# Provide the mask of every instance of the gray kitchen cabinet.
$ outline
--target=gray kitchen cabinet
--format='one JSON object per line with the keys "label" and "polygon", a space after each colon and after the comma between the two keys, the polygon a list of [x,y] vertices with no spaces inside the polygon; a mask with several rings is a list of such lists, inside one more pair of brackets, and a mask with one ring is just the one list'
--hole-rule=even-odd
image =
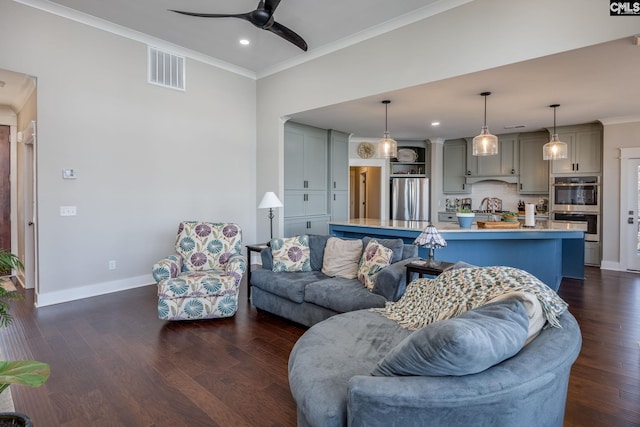
{"label": "gray kitchen cabinet", "polygon": [[465,177],[467,169],[466,160],[467,162],[467,142],[463,139],[445,141],[443,145],[443,193],[448,194],[467,194],[471,192],[471,186],[466,183]]}
{"label": "gray kitchen cabinet", "polygon": [[588,124],[590,125],[570,126],[557,128],[559,139],[568,144],[568,159],[551,160],[551,172],[555,174],[560,173],[574,174],[597,173],[601,173],[602,151],[602,127],[598,124]]}
{"label": "gray kitchen cabinet", "polygon": [[[507,177],[507,181],[512,182],[516,182],[519,168],[519,159],[518,134],[506,134],[498,136],[499,149],[497,155],[483,156],[473,156],[471,147],[472,143],[472,139],[467,139],[467,182],[480,181],[484,178]],[[476,180],[470,178],[477,178]]]}
{"label": "gray kitchen cabinet", "polygon": [[349,183],[349,165],[348,142],[348,135],[345,133],[333,130],[329,130],[329,137],[330,159],[330,185],[332,191],[347,191]]}
{"label": "gray kitchen cabinet", "polygon": [[324,215],[320,216],[312,216],[304,218],[285,218],[284,223],[284,237],[288,237],[307,234],[312,234],[327,235],[329,231],[328,223],[330,219],[330,215]]}
{"label": "gray kitchen cabinet", "polygon": [[522,134],[519,140],[519,151],[520,155],[519,164],[519,181],[518,190],[520,194],[548,194],[549,190],[549,161],[543,160],[542,154],[544,145],[549,141],[549,134],[546,132],[533,132]]}
{"label": "gray kitchen cabinet", "polygon": [[329,133],[330,165],[330,207],[331,219],[335,221],[344,221],[348,220],[349,214],[349,202],[348,198],[349,176],[348,134],[330,129]]}
{"label": "gray kitchen cabinet", "polygon": [[346,221],[350,218],[348,214],[349,200],[348,191],[341,190],[339,191],[333,191],[331,199],[331,221]]}
{"label": "gray kitchen cabinet", "polygon": [[283,204],[285,209],[285,217],[293,217],[315,215],[327,214],[327,191],[321,191],[289,190],[285,192]]}
{"label": "gray kitchen cabinet", "polygon": [[327,144],[328,132],[322,129],[290,122],[286,122],[285,126],[284,147],[284,180],[285,190],[326,190],[328,165],[327,156]]}

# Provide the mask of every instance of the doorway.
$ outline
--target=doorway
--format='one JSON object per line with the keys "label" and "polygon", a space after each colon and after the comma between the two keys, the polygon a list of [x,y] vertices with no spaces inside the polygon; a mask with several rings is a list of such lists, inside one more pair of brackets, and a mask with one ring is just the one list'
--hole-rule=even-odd
{"label": "doorway", "polygon": [[382,175],[380,167],[359,166],[352,166],[350,169],[350,184],[350,219],[363,218],[380,219],[381,207],[381,177]]}
{"label": "doorway", "polygon": [[640,158],[640,148],[621,148],[620,179],[621,184],[620,201],[620,254],[621,268],[629,270],[640,271]]}
{"label": "doorway", "polygon": [[10,157],[11,152],[10,139],[10,127],[6,125],[0,125],[0,196],[1,200],[0,211],[0,249],[8,251],[11,251],[11,193],[10,172],[11,168]]}
{"label": "doorway", "polygon": [[640,271],[640,228],[639,223],[640,217],[639,213],[640,207],[640,159],[629,159],[627,171],[628,176],[627,180],[628,184],[626,199],[627,199],[626,220],[622,225],[631,229],[627,236],[626,246],[627,250],[627,269],[632,270]]}

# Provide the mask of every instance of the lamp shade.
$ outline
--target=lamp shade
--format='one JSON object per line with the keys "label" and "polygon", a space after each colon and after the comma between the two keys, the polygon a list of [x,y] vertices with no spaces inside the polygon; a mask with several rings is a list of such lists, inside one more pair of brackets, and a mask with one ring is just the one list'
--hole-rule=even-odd
{"label": "lamp shade", "polygon": [[548,107],[553,108],[554,112],[554,121],[553,134],[551,140],[543,146],[543,160],[547,160],[568,159],[568,145],[564,142],[560,141],[558,134],[556,132],[556,109],[561,105],[557,104],[553,104]]}
{"label": "lamp shade", "polygon": [[389,100],[383,100],[382,102],[385,106],[385,128],[384,135],[382,139],[378,141],[377,150],[377,157],[382,158],[393,158],[397,157],[397,142],[391,138],[388,129],[388,106],[391,101]]}
{"label": "lamp shade", "polygon": [[487,96],[491,95],[491,92],[484,92],[479,95],[484,96],[484,123],[481,129],[481,133],[473,138],[472,149],[472,156],[481,156],[498,155],[498,138],[494,135],[490,133],[487,125],[486,114],[487,109],[486,104]]}
{"label": "lamp shade", "polygon": [[421,233],[414,242],[415,245],[432,249],[439,248],[448,246],[443,237],[439,234],[435,226],[430,223]]}
{"label": "lamp shade", "polygon": [[274,192],[266,192],[263,197],[259,205],[258,204],[258,209],[274,208],[283,207],[283,205]]}

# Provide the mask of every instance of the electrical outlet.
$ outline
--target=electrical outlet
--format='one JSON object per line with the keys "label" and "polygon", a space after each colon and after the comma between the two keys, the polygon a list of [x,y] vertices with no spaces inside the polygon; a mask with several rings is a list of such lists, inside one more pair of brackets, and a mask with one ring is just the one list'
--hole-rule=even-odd
{"label": "electrical outlet", "polygon": [[116,261],[117,260],[110,260],[108,264],[108,269],[111,270],[115,270],[117,266]]}

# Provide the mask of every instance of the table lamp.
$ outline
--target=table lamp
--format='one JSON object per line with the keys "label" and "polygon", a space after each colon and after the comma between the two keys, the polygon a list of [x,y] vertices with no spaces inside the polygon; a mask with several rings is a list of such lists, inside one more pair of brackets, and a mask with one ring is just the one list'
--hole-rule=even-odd
{"label": "table lamp", "polygon": [[269,209],[268,217],[270,220],[270,239],[273,239],[273,221],[274,215],[273,210],[274,208],[283,207],[282,203],[275,194],[274,192],[266,192],[263,197],[259,205],[258,204],[258,209]]}
{"label": "table lamp", "polygon": [[443,237],[439,234],[435,226],[430,223],[419,235],[413,243],[418,246],[429,248],[429,252],[428,265],[435,265],[439,264],[439,261],[434,261],[434,249],[437,248],[446,247],[447,244]]}

